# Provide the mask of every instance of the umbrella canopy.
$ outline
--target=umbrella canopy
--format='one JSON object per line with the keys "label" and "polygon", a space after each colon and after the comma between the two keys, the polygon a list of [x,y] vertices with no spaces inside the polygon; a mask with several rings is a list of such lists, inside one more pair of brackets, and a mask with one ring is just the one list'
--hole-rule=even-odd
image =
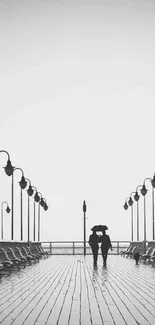
{"label": "umbrella canopy", "polygon": [[105,225],[96,225],[92,227],[91,230],[94,231],[101,231],[108,230],[108,227]]}

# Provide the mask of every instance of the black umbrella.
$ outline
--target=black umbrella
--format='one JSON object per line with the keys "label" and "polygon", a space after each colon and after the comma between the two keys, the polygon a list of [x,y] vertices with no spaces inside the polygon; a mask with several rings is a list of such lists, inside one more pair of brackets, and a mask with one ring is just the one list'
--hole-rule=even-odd
{"label": "black umbrella", "polygon": [[108,227],[105,225],[96,225],[92,227],[91,230],[94,231],[101,231],[108,230]]}

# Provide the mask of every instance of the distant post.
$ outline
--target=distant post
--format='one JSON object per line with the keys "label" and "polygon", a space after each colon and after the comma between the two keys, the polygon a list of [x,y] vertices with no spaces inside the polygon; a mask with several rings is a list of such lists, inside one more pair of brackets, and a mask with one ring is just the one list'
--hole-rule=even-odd
{"label": "distant post", "polygon": [[83,201],[83,205],[84,219],[84,255],[86,255],[86,205],[85,201]]}

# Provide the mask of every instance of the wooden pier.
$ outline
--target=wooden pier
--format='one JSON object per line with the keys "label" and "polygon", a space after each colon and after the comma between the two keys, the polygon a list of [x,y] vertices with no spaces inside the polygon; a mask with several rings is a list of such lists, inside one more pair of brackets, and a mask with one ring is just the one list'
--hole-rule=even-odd
{"label": "wooden pier", "polygon": [[108,256],[107,266],[103,267],[102,259],[99,255],[98,266],[93,268],[92,256],[76,256],[52,256],[47,259],[42,259],[38,264],[34,264],[18,271],[13,272],[11,276],[3,276],[0,282],[0,324],[5,325],[68,325],[99,325],[103,324],[108,325],[155,325],[155,267],[141,263],[137,267],[134,260],[117,256]]}

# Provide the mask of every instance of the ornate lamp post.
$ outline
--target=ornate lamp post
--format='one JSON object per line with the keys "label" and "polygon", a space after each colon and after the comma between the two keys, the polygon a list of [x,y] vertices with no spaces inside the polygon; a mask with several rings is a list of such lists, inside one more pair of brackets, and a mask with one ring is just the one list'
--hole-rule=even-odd
{"label": "ornate lamp post", "polygon": [[3,241],[3,207],[5,203],[7,205],[6,212],[9,213],[10,213],[10,209],[7,201],[3,201],[1,204],[1,238]]}
{"label": "ornate lamp post", "polygon": [[[40,204],[38,204],[38,242],[40,238]],[[39,202],[42,196],[43,195],[39,192],[36,192],[34,198],[35,202],[39,203],[37,202]],[[40,196],[41,194],[41,197]]]}
{"label": "ornate lamp post", "polygon": [[[1,153],[6,153],[8,157],[7,165],[4,167],[5,173],[9,176],[11,176],[11,174],[13,179],[13,173],[14,168],[11,163],[10,156],[8,152],[4,150],[0,150]],[[12,190],[11,205],[11,215],[12,213],[11,218],[11,239],[13,239],[13,192]]]}
{"label": "ornate lamp post", "polygon": [[[38,205],[43,207],[46,212],[48,208],[48,207],[46,199],[42,197],[39,203],[40,204]],[[38,235],[39,233],[38,239],[39,237],[38,241],[40,241],[40,228],[41,230],[40,225],[40,209],[39,207],[38,221]]]}
{"label": "ornate lamp post", "polygon": [[42,206],[46,212],[48,208],[48,207],[47,203],[45,199],[46,198],[43,198],[41,193],[39,192],[37,192],[35,196],[35,201],[38,202],[39,202],[38,207],[38,241],[40,241],[40,206]]}
{"label": "ornate lamp post", "polygon": [[138,193],[138,189],[143,187],[141,186],[143,185],[139,185],[138,187],[137,185],[136,191],[134,197],[134,199],[137,203],[137,241],[139,241],[139,199],[140,197]]}
{"label": "ornate lamp post", "polygon": [[[35,191],[34,199],[34,218],[33,231],[33,241],[35,241],[35,226],[36,222],[35,219],[36,213],[35,206],[35,202],[37,202],[35,199],[37,196],[37,191],[36,187],[32,186],[32,187]],[[40,201],[40,198],[39,199]]]}
{"label": "ornate lamp post", "polygon": [[84,219],[84,257],[86,254],[86,209],[87,211],[86,203],[87,202],[83,201],[83,205]]}
{"label": "ornate lamp post", "polygon": [[[131,196],[126,198],[124,206],[123,206],[125,210],[127,210],[129,205],[130,207],[131,205],[131,241],[133,241],[133,201]],[[133,192],[130,194],[134,193],[136,192]],[[128,205],[127,203],[128,201]]]}
{"label": "ornate lamp post", "polygon": [[[38,241],[40,241],[40,207],[41,203],[40,205],[42,198],[43,200],[42,195],[40,192],[35,193],[37,194],[37,201],[35,197],[35,201],[39,203],[38,206]],[[39,201],[38,199],[39,197]]]}
{"label": "ornate lamp post", "polygon": [[133,204],[134,202],[132,198],[132,194],[136,194],[136,192],[132,192],[130,195],[130,197],[128,201],[128,203],[131,207],[131,236],[133,242]]}
{"label": "ornate lamp post", "polygon": [[26,177],[26,181],[30,182],[29,183],[29,187],[27,191],[28,195],[28,227],[27,236],[28,236],[27,238],[29,243],[30,239],[30,196],[32,196],[34,191],[31,185],[31,181],[27,178]]}
{"label": "ornate lamp post", "polygon": [[146,178],[143,183],[143,185],[141,191],[142,196],[143,194],[144,200],[144,255],[146,252],[146,202],[145,197],[147,193],[147,190],[145,186],[145,182]]}
{"label": "ornate lamp post", "polygon": [[[16,170],[20,170],[22,172],[22,176],[20,181],[19,183],[21,190],[20,196],[21,200],[21,240],[23,240],[23,206],[22,193],[22,189],[24,189],[27,185],[27,183],[25,179],[23,170],[21,168],[15,167],[13,168],[12,181],[12,199],[14,196],[14,177],[13,177],[15,169]],[[11,235],[12,234],[11,238],[13,239],[14,227],[14,223],[13,225],[14,221],[12,217]]]}
{"label": "ornate lamp post", "polygon": [[155,227],[154,212],[154,195],[155,181],[155,173],[152,180],[151,179],[152,189],[152,232],[153,240],[155,240]]}
{"label": "ornate lamp post", "polygon": [[[148,179],[151,183],[152,187],[152,234],[153,240],[155,239],[154,224],[154,196],[155,180],[155,175],[154,173],[153,179],[149,178],[146,178],[144,181],[143,185],[145,186],[146,179],[147,181]],[[145,190],[147,194],[147,192],[146,188],[143,189],[144,195],[143,193],[144,197],[146,195],[145,192]]]}

